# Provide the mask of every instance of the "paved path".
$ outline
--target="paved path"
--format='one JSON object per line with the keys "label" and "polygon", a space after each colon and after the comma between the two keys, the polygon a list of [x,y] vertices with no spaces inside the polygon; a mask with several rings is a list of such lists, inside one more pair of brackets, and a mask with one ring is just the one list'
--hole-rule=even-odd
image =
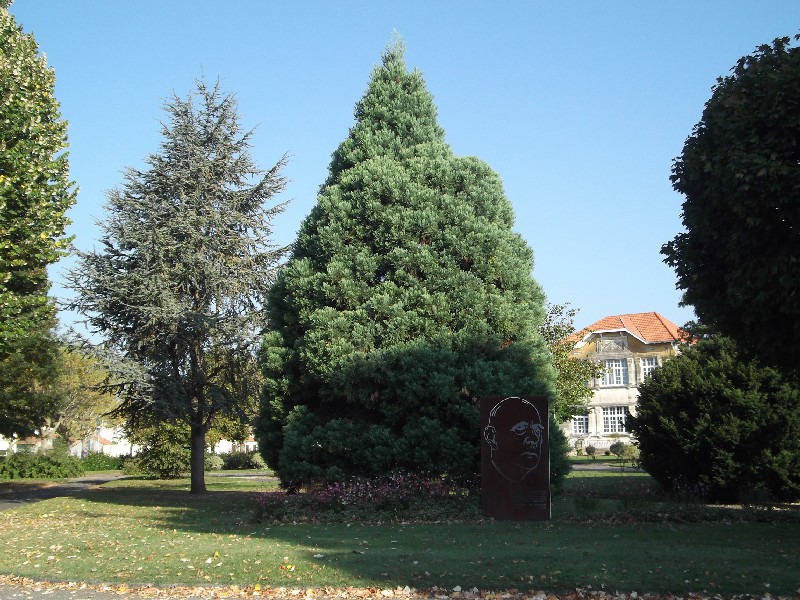
{"label": "paved path", "polygon": [[[69,496],[82,491],[122,477],[116,474],[94,474],[89,476],[69,479],[64,482],[28,490],[22,490],[6,495],[0,496],[0,511],[16,508],[24,504],[57,497]],[[0,595],[0,600],[5,600],[4,596]]]}
{"label": "paved path", "polygon": [[586,462],[586,463],[573,464],[572,471],[613,471],[621,473],[640,472],[644,472],[644,470],[640,468],[631,466],[622,466],[617,464],[599,463],[601,462],[595,463]]}

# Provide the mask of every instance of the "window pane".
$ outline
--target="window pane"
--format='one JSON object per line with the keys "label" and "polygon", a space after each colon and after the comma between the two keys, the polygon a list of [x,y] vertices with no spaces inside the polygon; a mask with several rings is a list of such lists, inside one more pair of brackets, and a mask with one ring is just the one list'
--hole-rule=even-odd
{"label": "window pane", "polygon": [[603,407],[603,429],[604,433],[624,433],[627,431],[626,426],[626,420],[627,412],[625,406],[614,406],[610,407]]}
{"label": "window pane", "polygon": [[653,371],[658,365],[658,361],[657,357],[646,357],[642,359],[642,377],[643,379],[650,375]]}
{"label": "window pane", "polygon": [[605,372],[601,381],[602,386],[628,385],[628,367],[626,359],[608,359],[604,361],[605,368]]}
{"label": "window pane", "polygon": [[573,419],[573,434],[579,435],[588,433],[588,416],[574,416]]}

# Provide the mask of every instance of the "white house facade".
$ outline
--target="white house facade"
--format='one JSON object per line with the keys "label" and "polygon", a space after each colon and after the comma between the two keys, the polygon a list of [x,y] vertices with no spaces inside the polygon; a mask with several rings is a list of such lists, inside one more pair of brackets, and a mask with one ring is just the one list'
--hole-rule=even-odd
{"label": "white house facade", "polygon": [[638,396],[638,387],[653,370],[671,358],[679,354],[681,346],[691,340],[689,334],[658,313],[651,312],[609,316],[585,328],[573,336],[576,341],[572,355],[582,359],[600,362],[605,369],[602,376],[588,383],[594,392],[586,415],[577,415],[563,425],[572,447],[581,452],[591,445],[600,453],[604,452],[616,441],[631,443],[631,437],[627,422],[629,415],[635,415]]}

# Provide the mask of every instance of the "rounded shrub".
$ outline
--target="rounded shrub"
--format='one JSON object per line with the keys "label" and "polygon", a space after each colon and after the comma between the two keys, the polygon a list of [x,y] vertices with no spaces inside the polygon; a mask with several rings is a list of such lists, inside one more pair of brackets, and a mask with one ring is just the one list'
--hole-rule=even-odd
{"label": "rounded shrub", "polygon": [[256,452],[250,452],[238,451],[219,455],[223,462],[222,468],[228,470],[266,469],[266,464],[261,455]]}
{"label": "rounded shrub", "polygon": [[[470,452],[465,452],[460,440],[466,437],[461,429],[444,427],[438,421],[422,418],[398,440],[382,425],[372,425],[365,427],[343,419],[329,421],[325,426],[320,426],[320,421],[304,407],[296,407],[290,415],[284,433],[284,450],[281,454],[278,473],[283,487],[296,488],[313,482],[320,483],[340,482],[358,475],[360,471],[367,469],[372,473],[391,472],[392,465],[401,464],[403,472],[435,477],[445,473],[454,481],[464,483],[473,481],[479,468],[479,448],[473,449],[477,456]],[[571,469],[569,441],[551,413],[549,426],[550,480],[554,493],[561,490],[564,479]],[[432,469],[425,471],[418,468],[426,456],[433,457],[429,464],[449,467],[439,472]]]}
{"label": "rounded shrub", "polygon": [[800,499],[800,394],[796,381],[741,355],[734,342],[724,337],[713,337],[685,350],[681,355],[668,361],[641,385],[637,416],[632,419],[631,427],[638,440],[641,465],[666,489],[678,493],[689,491],[706,501],[741,502],[755,489],[764,489],[773,499],[790,501]]}
{"label": "rounded shrub", "polygon": [[177,479],[190,471],[190,435],[189,428],[185,424],[173,422],[163,422],[156,426],[142,427],[131,434],[131,441],[139,446],[139,451],[133,461],[135,468],[144,474],[162,479]]}
{"label": "rounded shrub", "polygon": [[221,470],[224,465],[224,461],[222,457],[217,455],[212,454],[208,454],[205,458],[204,463],[204,468],[206,471],[217,470]]}
{"label": "rounded shrub", "polygon": [[122,469],[124,474],[128,476],[140,476],[145,474],[139,465],[139,463],[136,456],[130,457],[124,459]]}
{"label": "rounded shrub", "polygon": [[120,456],[110,456],[100,452],[89,452],[86,456],[81,459],[81,463],[84,469],[88,471],[98,471],[119,470],[123,468],[124,458]]}
{"label": "rounded shrub", "polygon": [[610,453],[618,457],[620,457],[624,455],[626,444],[620,441],[616,441],[610,445],[609,449]]}
{"label": "rounded shrub", "polygon": [[164,446],[143,448],[136,458],[138,467],[143,473],[162,479],[177,479],[190,471],[190,449],[177,446]]}

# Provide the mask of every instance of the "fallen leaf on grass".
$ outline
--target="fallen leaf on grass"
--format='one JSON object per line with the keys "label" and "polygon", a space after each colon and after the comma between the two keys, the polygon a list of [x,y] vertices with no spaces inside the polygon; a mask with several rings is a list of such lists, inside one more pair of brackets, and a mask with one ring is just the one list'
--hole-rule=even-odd
{"label": "fallen leaf on grass", "polygon": [[[345,587],[335,588],[328,587],[319,589],[306,587],[293,589],[262,587],[258,584],[244,587],[233,585],[227,587],[213,585],[208,587],[174,586],[162,588],[150,585],[132,586],[124,584],[110,585],[94,585],[72,582],[43,582],[10,575],[0,575],[0,585],[13,589],[51,592],[55,590],[92,590],[117,594],[132,599],[151,598],[177,600],[199,599],[208,600],[223,598],[240,599],[257,597],[272,600],[280,600],[290,597],[304,596],[309,597],[316,596],[331,600],[383,600],[393,597],[411,597],[415,600],[448,600],[456,598],[519,600],[635,600],[644,596],[636,592],[611,594],[595,590],[579,588],[561,595],[547,594],[542,591],[522,591],[517,589],[499,590],[479,590],[475,588],[467,592],[456,591],[457,585],[451,593],[436,587],[425,589],[400,588],[394,589]],[[705,594],[688,592],[682,595],[666,594],[646,594],[647,600],[674,600],[682,598],[689,600],[700,600],[709,597]],[[793,600],[788,596],[769,596],[770,600]],[[730,597],[738,600],[742,600],[753,596],[743,595]]]}

